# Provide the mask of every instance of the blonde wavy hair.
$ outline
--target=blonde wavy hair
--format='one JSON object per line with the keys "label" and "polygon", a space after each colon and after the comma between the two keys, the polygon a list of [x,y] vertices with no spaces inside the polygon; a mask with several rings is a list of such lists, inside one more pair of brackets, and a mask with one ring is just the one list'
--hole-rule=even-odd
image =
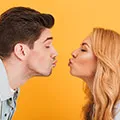
{"label": "blonde wavy hair", "polygon": [[[85,91],[88,98],[87,104],[83,107],[84,116],[84,120],[113,120],[115,114],[113,110],[115,105],[120,99],[120,35],[114,31],[106,29],[100,28],[94,28],[93,31],[90,36],[91,41],[92,45],[93,52],[97,58],[97,67],[95,75],[93,82],[93,93],[91,93],[88,87],[89,86],[86,86]],[[93,118],[93,114],[94,112],[94,116]]]}

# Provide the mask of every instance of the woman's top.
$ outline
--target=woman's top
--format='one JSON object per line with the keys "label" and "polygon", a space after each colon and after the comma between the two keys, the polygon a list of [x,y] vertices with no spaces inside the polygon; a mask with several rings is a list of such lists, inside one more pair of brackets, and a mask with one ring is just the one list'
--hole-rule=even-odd
{"label": "woman's top", "polygon": [[[120,120],[120,101],[118,101],[114,107],[113,112],[113,120]],[[94,108],[95,106],[93,104],[93,112],[92,119],[94,120]]]}
{"label": "woman's top", "polygon": [[116,105],[115,104],[113,112],[114,118],[114,120],[120,120],[120,101],[118,101]]}

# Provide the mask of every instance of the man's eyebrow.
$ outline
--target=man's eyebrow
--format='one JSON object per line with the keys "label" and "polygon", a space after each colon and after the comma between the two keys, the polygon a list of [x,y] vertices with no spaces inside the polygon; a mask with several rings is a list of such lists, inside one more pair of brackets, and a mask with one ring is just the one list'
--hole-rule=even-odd
{"label": "man's eyebrow", "polygon": [[83,43],[80,45],[88,45],[86,46],[90,47],[87,43]]}
{"label": "man's eyebrow", "polygon": [[54,38],[52,37],[48,37],[47,39],[42,42],[44,43],[49,40],[52,40]]}

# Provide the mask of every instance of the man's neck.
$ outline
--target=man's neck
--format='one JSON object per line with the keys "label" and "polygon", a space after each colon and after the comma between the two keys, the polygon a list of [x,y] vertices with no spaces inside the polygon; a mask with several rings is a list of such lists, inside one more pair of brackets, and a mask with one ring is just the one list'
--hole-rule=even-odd
{"label": "man's neck", "polygon": [[20,87],[20,86],[26,82],[26,80],[30,78],[31,77],[27,74],[29,73],[26,73],[27,70],[26,69],[22,62],[14,61],[10,60],[6,60],[4,61],[3,59],[3,63],[7,73],[9,84],[12,89],[16,89]]}

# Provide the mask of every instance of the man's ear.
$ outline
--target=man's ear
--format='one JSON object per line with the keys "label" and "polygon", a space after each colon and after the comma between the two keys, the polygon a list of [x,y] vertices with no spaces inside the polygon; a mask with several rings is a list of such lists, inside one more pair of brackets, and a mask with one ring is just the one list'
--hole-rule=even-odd
{"label": "man's ear", "polygon": [[30,50],[28,46],[25,44],[21,43],[17,43],[14,47],[14,51],[13,51],[16,57],[21,60],[25,60],[28,55]]}

